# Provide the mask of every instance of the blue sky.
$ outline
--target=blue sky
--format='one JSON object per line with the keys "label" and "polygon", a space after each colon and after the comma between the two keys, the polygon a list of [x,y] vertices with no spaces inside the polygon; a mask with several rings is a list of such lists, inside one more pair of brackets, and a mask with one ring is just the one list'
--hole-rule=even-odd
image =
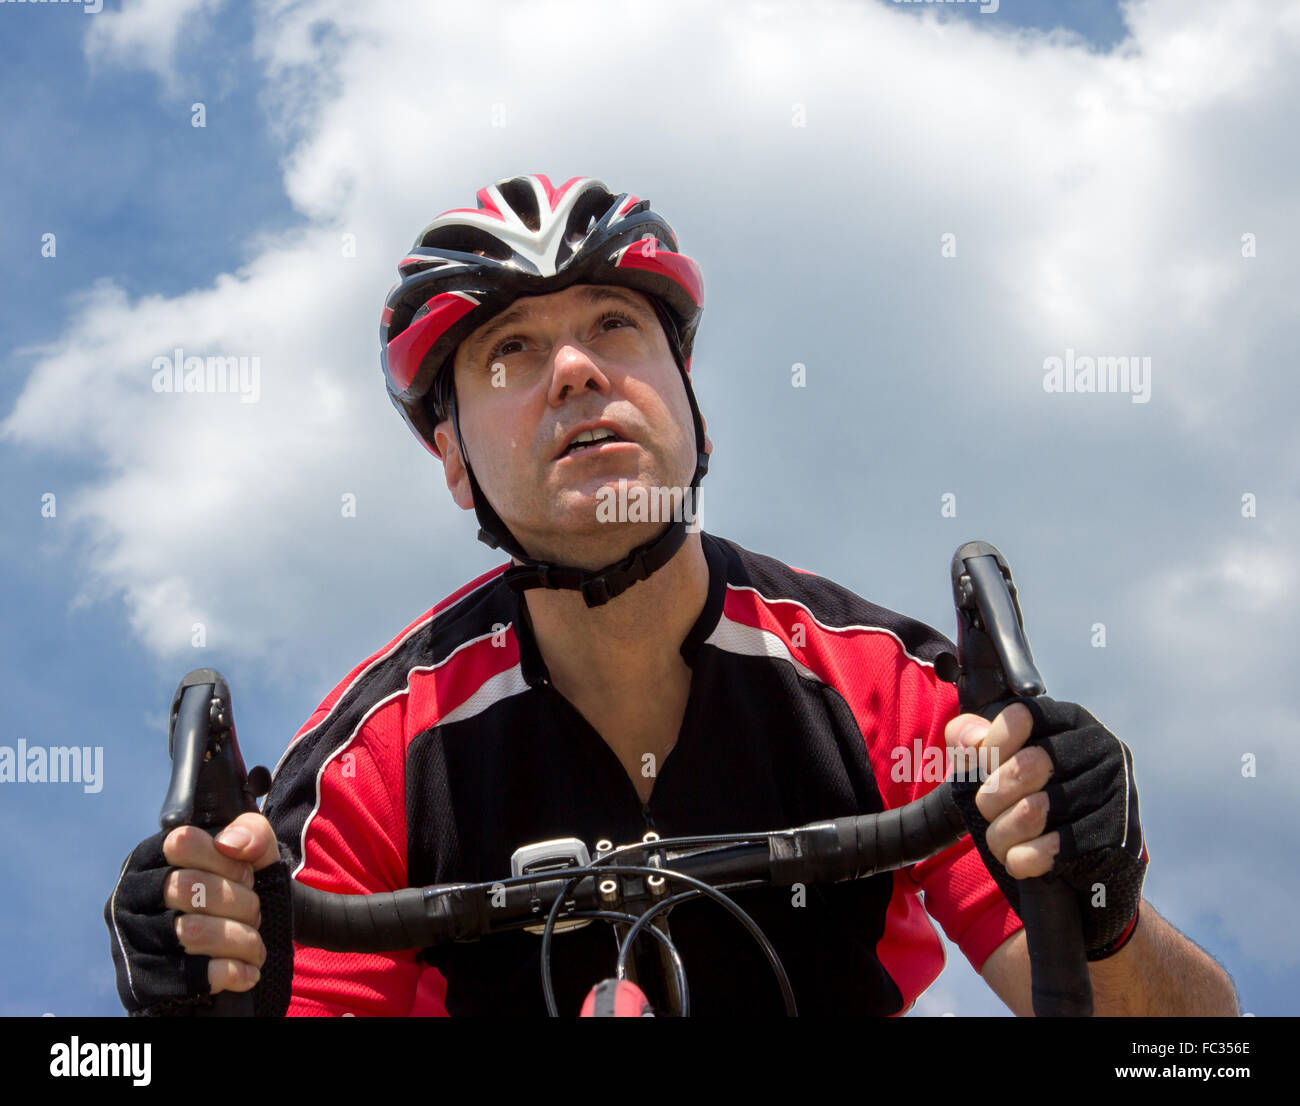
{"label": "blue sky", "polygon": [[[1152,861],[1146,896],[1234,974],[1246,1011],[1294,1014],[1300,947],[1287,922],[1300,906],[1289,845],[1298,827],[1284,759],[1299,731],[1293,701],[1297,456],[1295,428],[1296,152],[1284,126],[1300,70],[1295,3],[1058,3],[829,5],[795,24],[778,4],[742,18],[671,5],[611,59],[584,58],[585,80],[639,94],[596,98],[540,63],[600,8],[536,4],[484,68],[476,21],[432,7],[406,27],[400,5],[151,3],[105,5],[95,16],[71,6],[0,5],[0,83],[6,105],[0,238],[9,278],[0,306],[3,618],[0,627],[0,744],[103,745],[106,777],[98,795],[67,785],[2,785],[0,823],[18,848],[5,852],[0,1014],[120,1014],[101,908],[126,852],[155,829],[167,775],[164,716],[179,677],[210,664],[231,679],[245,759],[273,765],[293,732],[348,669],[464,580],[495,563],[389,405],[378,373],[375,322],[401,250],[430,217],[517,171],[593,175],[662,206],[704,270],[709,303],[697,348],[697,388],[718,450],[706,489],[706,527],[953,633],[946,564],[954,548],[974,536],[996,542],[1012,561],[1049,693],[1085,704],[1134,748]],[[140,386],[152,357],[175,347],[261,354],[266,388],[260,404],[172,408]],[[1152,357],[1152,399],[1044,394],[1042,362],[1067,350]],[[951,947],[948,970],[918,1004],[918,1014],[1006,1012]],[[467,43],[432,58],[416,83],[420,41]],[[699,87],[663,80],[686,30],[680,67]],[[339,523],[339,494],[358,495],[358,518]],[[806,392],[790,391],[792,363],[810,367]],[[958,519],[939,518],[941,493],[958,496]],[[188,645],[196,618],[210,627],[205,650]],[[340,260],[339,235],[356,234],[357,257]],[[1106,649],[1089,645],[1094,622],[1108,625]],[[956,234],[957,258],[940,257],[941,234]],[[57,234],[57,256],[40,257],[43,234]],[[1242,517],[1241,494],[1257,496],[1258,516]],[[1243,754],[1257,755],[1258,776],[1240,775]],[[207,126],[191,127],[193,102],[204,102]],[[1243,233],[1257,236],[1258,256],[1242,257]],[[507,126],[484,123],[502,103]]]}

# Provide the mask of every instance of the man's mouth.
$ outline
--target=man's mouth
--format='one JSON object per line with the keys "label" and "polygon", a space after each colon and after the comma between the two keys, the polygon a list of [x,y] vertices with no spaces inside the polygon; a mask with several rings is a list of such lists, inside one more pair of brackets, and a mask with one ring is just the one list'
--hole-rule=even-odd
{"label": "man's mouth", "polygon": [[574,441],[561,453],[560,457],[570,456],[576,453],[598,450],[605,443],[625,441],[616,433],[603,427],[592,430],[584,431],[575,437]]}

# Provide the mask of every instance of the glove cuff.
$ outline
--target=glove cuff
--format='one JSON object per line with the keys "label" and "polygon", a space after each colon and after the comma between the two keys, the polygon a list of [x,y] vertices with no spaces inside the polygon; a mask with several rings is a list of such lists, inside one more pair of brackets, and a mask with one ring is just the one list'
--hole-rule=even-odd
{"label": "glove cuff", "polygon": [[1107,959],[1121,950],[1131,939],[1136,930],[1140,915],[1140,904],[1135,909],[1133,917],[1122,933],[1114,941],[1100,949],[1088,952],[1087,957],[1088,962],[1096,962]]}
{"label": "glove cuff", "polygon": [[259,981],[253,989],[255,1017],[286,1017],[291,998],[294,962],[291,875],[292,857],[285,846],[280,844],[281,859],[256,873],[254,887],[262,906],[262,920],[260,931],[267,953]]}

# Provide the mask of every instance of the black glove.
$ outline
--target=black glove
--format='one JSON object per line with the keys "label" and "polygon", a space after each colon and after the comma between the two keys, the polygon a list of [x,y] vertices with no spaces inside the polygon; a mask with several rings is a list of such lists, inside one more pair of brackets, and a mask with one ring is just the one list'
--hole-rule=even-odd
{"label": "black glove", "polygon": [[[105,906],[104,917],[110,933],[119,997],[130,1016],[193,1016],[197,1007],[210,1008],[213,1002],[208,976],[209,955],[187,953],[175,932],[175,919],[183,912],[165,907],[162,888],[169,874],[179,866],[169,864],[163,853],[163,843],[169,831],[160,831],[140,843],[124,862],[119,878]],[[253,891],[259,896],[262,918],[260,931],[268,956],[252,991],[256,1016],[284,1016],[289,1004],[293,970],[292,920],[288,853],[281,844],[281,860],[255,873]]]}
{"label": "black glove", "polygon": [[[1044,788],[1050,802],[1044,832],[1059,831],[1061,846],[1045,879],[1061,879],[1078,894],[1088,961],[1103,960],[1121,949],[1135,928],[1148,856],[1139,819],[1138,800],[1130,749],[1080,706],[1040,696],[1006,699],[975,712],[990,721],[1013,702],[1022,702],[1033,715],[1034,725],[1025,747],[1038,744],[1048,752],[1055,770]],[[1012,906],[1019,912],[1019,885],[991,853],[985,840],[989,823],[977,809],[974,797],[982,782],[979,778],[953,779],[952,794],[986,867]],[[1093,905],[1096,884],[1104,886],[1104,905]]]}

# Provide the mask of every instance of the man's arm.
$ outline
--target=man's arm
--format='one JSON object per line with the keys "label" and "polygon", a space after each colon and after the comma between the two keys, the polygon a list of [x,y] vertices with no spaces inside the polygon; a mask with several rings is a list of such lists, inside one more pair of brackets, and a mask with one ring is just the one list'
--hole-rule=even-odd
{"label": "man's arm", "polygon": [[[1136,927],[1130,940],[1113,956],[1089,965],[1093,991],[1095,1016],[1205,1016],[1236,1017],[1241,1013],[1231,977],[1205,952],[1170,924],[1143,898]],[[981,973],[985,982],[1017,1016],[1033,1016],[1029,959],[1023,928],[1000,945],[986,960]]]}

